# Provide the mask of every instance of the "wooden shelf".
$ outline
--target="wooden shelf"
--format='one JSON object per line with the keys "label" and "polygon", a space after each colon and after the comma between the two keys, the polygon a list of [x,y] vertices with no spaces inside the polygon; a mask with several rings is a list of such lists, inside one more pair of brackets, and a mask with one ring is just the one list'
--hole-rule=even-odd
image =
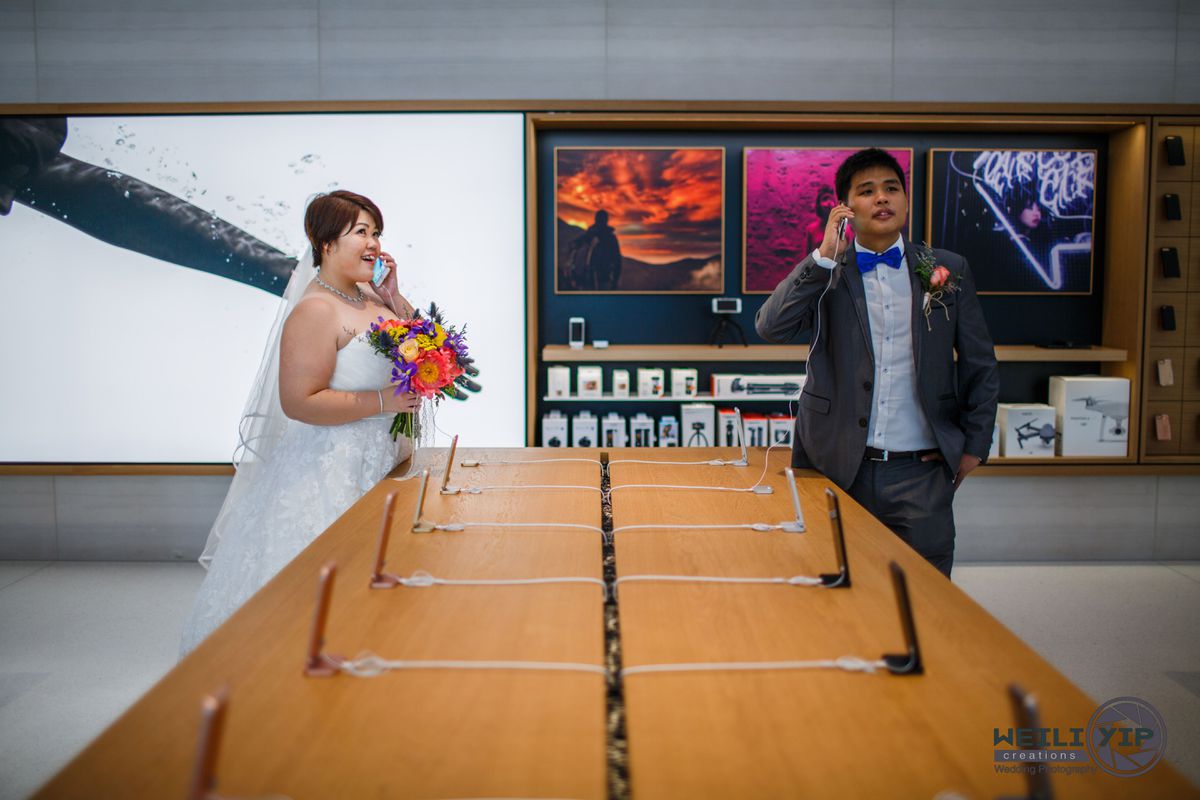
{"label": "wooden shelf", "polygon": [[[547,362],[742,362],[766,362],[773,361],[794,362],[807,360],[809,349],[807,345],[752,345],[747,347],[699,345],[665,345],[614,345],[600,349],[589,346],[577,349],[564,345],[546,345],[542,351],[542,361]],[[995,348],[998,362],[1121,362],[1128,360],[1126,349],[1098,346],[1086,350],[1066,349],[1060,350],[1043,348],[1032,345],[999,345]]]}
{"label": "wooden shelf", "polygon": [[543,396],[542,401],[555,403],[566,402],[672,402],[681,403],[706,401],[721,402],[793,402],[798,400],[799,394],[790,397],[778,396],[760,396],[754,397],[740,396],[715,396],[710,393],[700,393],[693,397],[674,397],[670,396],[656,397],[641,397],[637,396],[615,397],[610,393],[605,393],[600,397],[581,397],[577,396],[559,397]]}

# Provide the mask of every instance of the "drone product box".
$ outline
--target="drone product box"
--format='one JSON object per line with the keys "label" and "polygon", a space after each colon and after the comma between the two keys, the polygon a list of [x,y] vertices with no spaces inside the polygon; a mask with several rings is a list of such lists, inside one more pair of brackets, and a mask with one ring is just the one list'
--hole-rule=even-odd
{"label": "drone product box", "polygon": [[603,369],[599,366],[579,366],[577,370],[577,396],[581,398],[601,398],[603,394]]}
{"label": "drone product box", "polygon": [[665,415],[658,420],[658,447],[679,447],[679,424],[677,418],[672,415]]}
{"label": "drone product box", "polygon": [[1065,456],[1126,456],[1128,449],[1128,433],[1130,402],[1130,381],[1126,378],[1090,376],[1050,376],[1050,403],[1055,407],[1056,419],[1058,454]]}
{"label": "drone product box", "polygon": [[743,425],[746,437],[746,447],[766,447],[768,443],[768,418],[765,414],[757,413],[743,413]]}
{"label": "drone product box", "polygon": [[714,427],[715,407],[709,403],[690,403],[681,405],[681,422],[680,435],[682,445],[686,447],[709,447],[714,446]]}
{"label": "drone product box", "polygon": [[717,446],[724,447],[740,447],[740,443],[737,428],[737,414],[733,408],[721,408],[716,411],[717,427]]}
{"label": "drone product box", "polygon": [[671,397],[676,398],[693,398],[697,396],[698,388],[698,370],[691,368],[672,368],[670,372],[671,386]]}
{"label": "drone product box", "polygon": [[795,423],[795,417],[776,413],[768,418],[768,430],[771,445],[792,446]]}
{"label": "drone product box", "polygon": [[574,415],[572,422],[572,447],[595,447],[599,446],[598,425],[598,418],[589,411],[581,411]]}
{"label": "drone product box", "polygon": [[995,458],[1000,456],[1001,429],[998,423],[994,427],[993,435],[988,454],[989,459]]}
{"label": "drone product box", "polygon": [[664,370],[660,368],[637,368],[638,398],[660,398],[664,396]]}
{"label": "drone product box", "polygon": [[551,366],[547,368],[547,378],[548,396],[555,399],[566,398],[570,397],[570,384],[571,372],[570,367],[564,366]]}
{"label": "drone product box", "polygon": [[998,422],[1002,433],[1000,451],[1002,457],[1011,458],[1034,457],[1051,457],[1055,455],[1055,407],[1045,404],[1032,404],[1000,403],[998,407]]}
{"label": "drone product box", "polygon": [[624,369],[615,369],[612,374],[613,376],[613,398],[630,398],[630,378],[629,371]]}
{"label": "drone product box", "polygon": [[740,398],[797,400],[806,378],[803,374],[757,374],[753,375],[714,373],[711,378],[712,391],[715,399],[727,400]]}
{"label": "drone product box", "polygon": [[653,419],[644,413],[637,413],[630,421],[630,436],[633,447],[654,447],[654,433],[655,423]]}
{"label": "drone product box", "polygon": [[550,411],[543,415],[542,422],[542,447],[566,447],[568,439],[567,432],[567,418],[559,411]]}
{"label": "drone product box", "polygon": [[601,446],[608,448],[618,448],[627,446],[626,422],[624,417],[615,412],[610,412],[601,419],[600,424]]}

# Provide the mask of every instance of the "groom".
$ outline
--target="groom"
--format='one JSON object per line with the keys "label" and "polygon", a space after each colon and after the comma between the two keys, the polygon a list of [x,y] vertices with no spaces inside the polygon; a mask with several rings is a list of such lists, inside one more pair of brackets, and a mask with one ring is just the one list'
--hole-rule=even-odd
{"label": "groom", "polygon": [[[849,156],[836,173],[837,205],[830,214],[822,242],[778,286],[756,315],[756,330],[765,340],[783,343],[806,329],[814,332],[794,438],[793,466],[818,468],[949,578],[953,562],[955,532],[952,505],[955,489],[988,454],[994,427],[999,383],[996,359],[966,259],[943,250],[924,251],[903,239],[909,204],[902,167],[889,153],[872,147]],[[844,219],[855,231],[852,245],[838,232]]]}

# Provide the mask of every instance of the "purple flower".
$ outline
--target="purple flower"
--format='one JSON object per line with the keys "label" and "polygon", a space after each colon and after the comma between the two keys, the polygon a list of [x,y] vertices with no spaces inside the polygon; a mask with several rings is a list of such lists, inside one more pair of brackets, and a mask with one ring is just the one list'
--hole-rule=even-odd
{"label": "purple flower", "polygon": [[453,349],[459,358],[468,356],[468,348],[463,333],[452,333],[447,335],[445,344]]}
{"label": "purple flower", "polygon": [[411,381],[416,372],[417,368],[415,364],[395,364],[392,370],[392,382],[395,386],[394,395],[399,395],[411,392]]}

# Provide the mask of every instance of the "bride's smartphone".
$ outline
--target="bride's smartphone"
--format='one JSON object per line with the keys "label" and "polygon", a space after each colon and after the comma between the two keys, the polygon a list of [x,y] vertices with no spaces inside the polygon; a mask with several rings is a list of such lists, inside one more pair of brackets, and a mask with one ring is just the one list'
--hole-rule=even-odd
{"label": "bride's smartphone", "polygon": [[373,285],[377,287],[381,286],[383,282],[386,278],[390,271],[390,268],[386,267],[381,257],[376,259],[374,266],[374,272],[372,280]]}

